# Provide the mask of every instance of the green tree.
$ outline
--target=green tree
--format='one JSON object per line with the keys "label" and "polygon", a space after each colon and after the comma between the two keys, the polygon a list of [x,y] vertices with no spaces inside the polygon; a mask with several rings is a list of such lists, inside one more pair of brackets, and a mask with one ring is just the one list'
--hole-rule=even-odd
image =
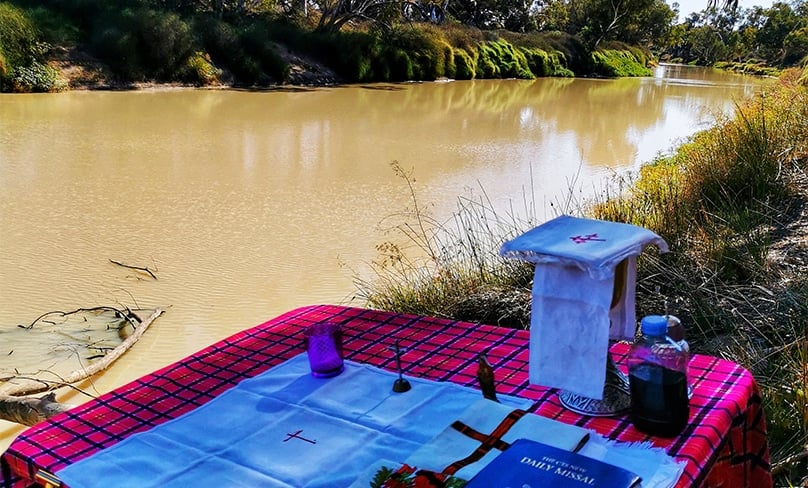
{"label": "green tree", "polygon": [[[675,13],[663,0],[558,0],[566,2],[566,15],[568,19],[564,31],[574,35],[580,35],[586,44],[594,48],[606,41],[620,41],[637,45],[649,46],[654,44],[669,32]],[[564,11],[559,6],[549,3],[552,7],[550,19],[562,19]]]}
{"label": "green tree", "polygon": [[563,0],[547,0],[540,8],[536,16],[537,22],[537,29],[545,31],[552,31],[569,32],[568,28],[570,21],[570,15],[567,3]]}
{"label": "green tree", "polygon": [[499,4],[499,8],[502,13],[502,17],[503,27],[507,30],[514,32],[526,32],[536,30],[537,25],[535,16],[532,8],[533,0],[500,0]]}
{"label": "green tree", "polygon": [[728,50],[719,31],[716,27],[709,25],[703,25],[690,30],[686,36],[686,43],[689,47],[690,54],[696,59],[700,61],[704,64],[709,65],[726,58]]}
{"label": "green tree", "polygon": [[762,12],[764,20],[757,33],[756,38],[761,55],[769,62],[778,64],[784,61],[785,50],[784,43],[787,36],[792,32],[802,27],[806,26],[806,18],[798,16],[789,4],[777,2],[771,8],[766,9]]}
{"label": "green tree", "polygon": [[624,26],[619,33],[619,40],[629,44],[648,47],[666,47],[670,41],[669,37],[677,14],[664,0],[654,0],[644,12],[633,13],[625,19]]}

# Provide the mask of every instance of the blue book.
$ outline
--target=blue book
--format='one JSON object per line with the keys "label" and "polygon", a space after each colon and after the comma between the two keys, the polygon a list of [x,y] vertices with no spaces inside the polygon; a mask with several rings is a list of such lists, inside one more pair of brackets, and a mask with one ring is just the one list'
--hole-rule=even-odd
{"label": "blue book", "polygon": [[612,488],[639,487],[641,479],[637,474],[622,468],[572,452],[527,439],[518,439],[481,470],[466,484],[465,488],[585,488],[589,487]]}

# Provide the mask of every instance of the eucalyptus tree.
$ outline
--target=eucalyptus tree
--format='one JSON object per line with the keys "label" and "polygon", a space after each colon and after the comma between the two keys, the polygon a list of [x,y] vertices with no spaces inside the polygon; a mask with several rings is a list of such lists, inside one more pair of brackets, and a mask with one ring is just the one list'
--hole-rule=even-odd
{"label": "eucalyptus tree", "polygon": [[312,4],[316,7],[320,14],[317,29],[324,32],[338,32],[342,27],[350,22],[360,20],[368,21],[380,27],[385,28],[389,27],[391,19],[399,15],[401,4],[400,0],[312,0]]}
{"label": "eucalyptus tree", "polygon": [[657,44],[666,38],[672,26],[676,13],[662,0],[547,0],[539,10],[537,17],[540,28],[547,30],[558,30],[581,37],[590,47],[595,48],[605,41],[619,41],[648,47]]}

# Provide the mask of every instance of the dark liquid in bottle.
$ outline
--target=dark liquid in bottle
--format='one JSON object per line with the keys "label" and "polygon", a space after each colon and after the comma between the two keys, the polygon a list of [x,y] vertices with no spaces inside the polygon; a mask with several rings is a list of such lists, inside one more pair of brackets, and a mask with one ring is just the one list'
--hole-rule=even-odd
{"label": "dark liquid in bottle", "polygon": [[687,423],[689,412],[689,404],[687,388],[687,379],[685,373],[650,364],[641,364],[631,369],[629,376],[631,395],[631,419],[636,428],[647,434],[664,437],[672,437],[680,433]]}

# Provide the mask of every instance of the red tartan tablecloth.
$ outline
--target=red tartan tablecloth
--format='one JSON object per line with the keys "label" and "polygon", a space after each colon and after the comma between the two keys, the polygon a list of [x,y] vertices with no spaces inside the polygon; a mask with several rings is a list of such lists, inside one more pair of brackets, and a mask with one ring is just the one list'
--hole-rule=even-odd
{"label": "red tartan tablecloth", "polygon": [[[1,457],[3,487],[33,487],[41,473],[53,473],[67,465],[114,444],[135,433],[146,430],[200,406],[247,377],[251,377],[303,351],[302,328],[319,321],[334,320],[344,324],[346,357],[394,371],[396,362],[389,348],[397,338],[406,352],[401,356],[405,374],[476,387],[477,353],[485,350],[495,369],[498,393],[522,396],[539,402],[537,414],[594,430],[613,439],[624,441],[649,440],[688,465],[677,487],[695,486],[764,488],[772,486],[765,421],[757,385],[749,372],[732,362],[696,354],[689,363],[693,390],[689,424],[681,435],[672,439],[648,437],[633,428],[627,417],[598,418],[579,415],[562,407],[554,390],[528,384],[528,331],[340,306],[322,305],[295,309],[254,328],[243,331],[184,359],[22,432]],[[619,366],[624,364],[627,344],[615,344],[611,351]]]}

